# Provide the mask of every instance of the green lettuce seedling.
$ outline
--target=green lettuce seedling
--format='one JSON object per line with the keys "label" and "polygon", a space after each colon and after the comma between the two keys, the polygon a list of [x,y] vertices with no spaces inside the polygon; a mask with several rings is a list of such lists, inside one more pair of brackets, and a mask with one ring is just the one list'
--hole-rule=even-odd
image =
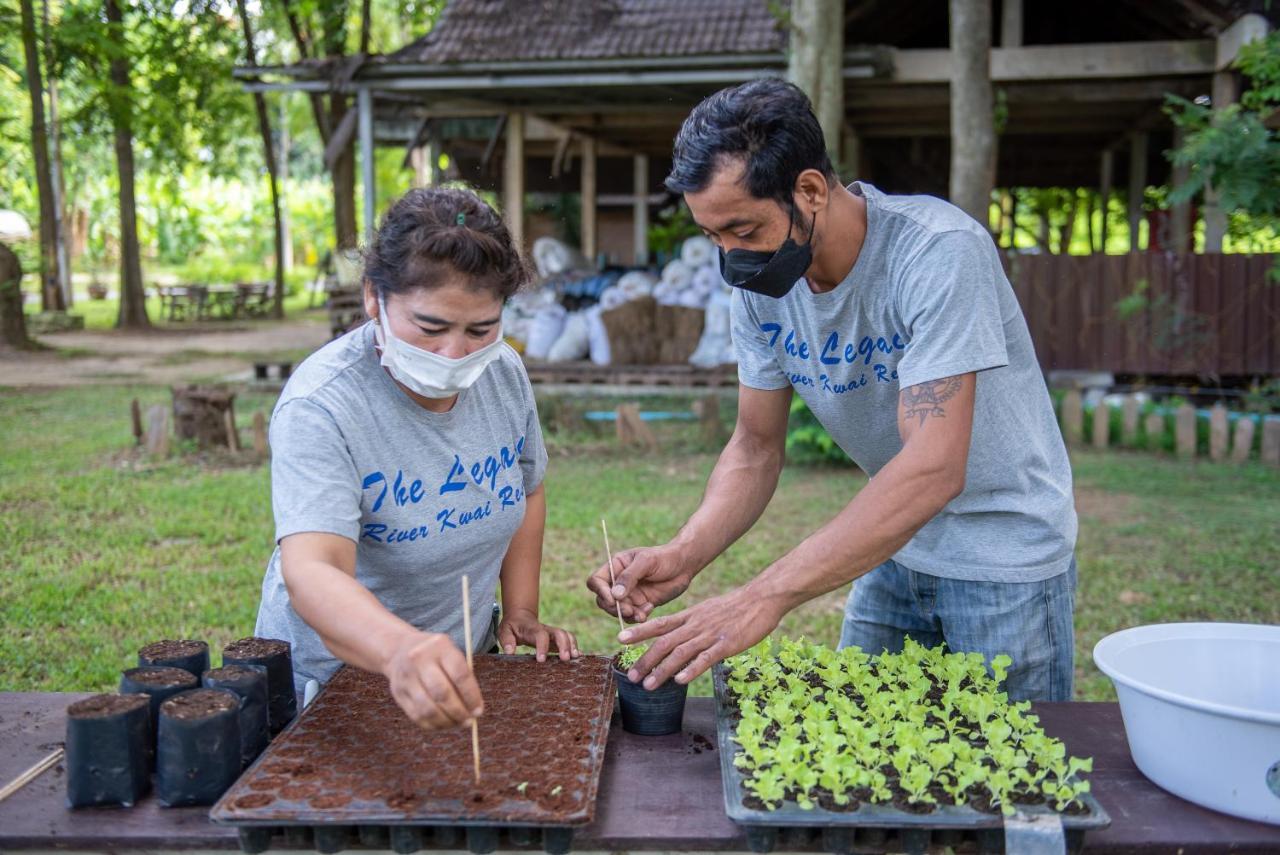
{"label": "green lettuce seedling", "polygon": [[623,648],[617,655],[617,666],[620,670],[625,671],[633,667],[638,660],[646,653],[649,648],[649,644],[640,644]]}

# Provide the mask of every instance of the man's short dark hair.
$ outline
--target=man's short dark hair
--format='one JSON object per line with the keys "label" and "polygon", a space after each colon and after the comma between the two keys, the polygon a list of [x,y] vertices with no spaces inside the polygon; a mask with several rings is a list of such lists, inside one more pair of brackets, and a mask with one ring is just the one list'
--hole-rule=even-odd
{"label": "man's short dark hair", "polygon": [[674,193],[698,192],[706,188],[726,160],[743,159],[745,186],[753,197],[777,200],[786,207],[792,203],[796,178],[806,169],[817,169],[833,184],[837,177],[825,147],[822,129],[805,94],[798,87],[780,79],[764,78],[724,89],[704,99],[684,121],[675,140],[672,169],[664,184]]}

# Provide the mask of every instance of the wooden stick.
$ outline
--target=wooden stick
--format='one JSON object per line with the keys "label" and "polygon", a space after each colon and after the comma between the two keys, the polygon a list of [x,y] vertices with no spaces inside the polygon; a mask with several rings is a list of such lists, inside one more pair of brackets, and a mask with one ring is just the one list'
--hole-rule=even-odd
{"label": "wooden stick", "polygon": [[61,747],[22,773],[16,778],[0,790],[0,801],[4,800],[38,777],[44,772],[51,768],[63,759],[65,752]]}
{"label": "wooden stick", "polygon": [[[607,553],[611,590],[616,585],[612,563],[612,557],[607,530],[607,526],[603,517],[601,523]],[[620,606],[615,599],[615,609],[621,631],[625,631],[625,625],[621,615]]]}
{"label": "wooden stick", "polygon": [[[462,577],[462,592],[464,619],[464,637],[466,658],[469,670],[473,670],[472,636],[471,625],[471,612],[469,598],[469,578],[465,573]],[[471,721],[471,736],[473,756],[474,776],[477,785],[481,782],[480,752],[478,734],[478,722],[474,717]]]}

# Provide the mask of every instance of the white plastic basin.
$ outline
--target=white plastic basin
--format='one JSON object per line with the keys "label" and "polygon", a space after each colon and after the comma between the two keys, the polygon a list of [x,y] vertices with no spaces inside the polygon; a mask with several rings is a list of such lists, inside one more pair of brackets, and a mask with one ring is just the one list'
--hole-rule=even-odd
{"label": "white plastic basin", "polygon": [[1170,623],[1135,627],[1104,637],[1093,649],[1094,662],[1115,684],[1131,753],[1138,768],[1158,786],[1197,804],[1243,818],[1280,825],[1280,626],[1219,623]]}

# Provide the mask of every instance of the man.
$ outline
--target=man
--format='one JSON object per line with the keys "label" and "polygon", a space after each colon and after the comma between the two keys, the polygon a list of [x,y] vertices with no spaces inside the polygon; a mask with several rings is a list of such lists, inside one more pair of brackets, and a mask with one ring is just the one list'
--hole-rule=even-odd
{"label": "man", "polygon": [[[784,613],[857,578],[846,608],[841,643],[874,652],[900,650],[907,635],[929,646],[1013,657],[1007,688],[1013,699],[1068,700],[1072,686],[1075,517],[1068,460],[1023,316],[1001,267],[998,251],[984,227],[945,201],[923,196],[890,196],[863,182],[841,187],[824,149],[821,130],[802,91],[779,80],[760,80],[721,91],[702,102],[685,121],[677,137],[668,188],[682,194],[695,220],[720,249],[722,270],[735,291],[732,313],[740,382],[738,423],[712,474],[700,506],[669,544],[625,551],[614,559],[615,585],[605,565],[587,580],[601,608],[638,623],[618,636],[625,643],[654,640],[629,675],[651,689],[671,678],[686,684],[719,660],[746,649],[775,629]],[[698,574],[757,521],[773,494],[783,465],[787,418],[794,390],[838,443],[871,478],[842,510],[813,508],[817,530],[745,585],[673,615],[646,621],[654,607],[678,597]]]}

